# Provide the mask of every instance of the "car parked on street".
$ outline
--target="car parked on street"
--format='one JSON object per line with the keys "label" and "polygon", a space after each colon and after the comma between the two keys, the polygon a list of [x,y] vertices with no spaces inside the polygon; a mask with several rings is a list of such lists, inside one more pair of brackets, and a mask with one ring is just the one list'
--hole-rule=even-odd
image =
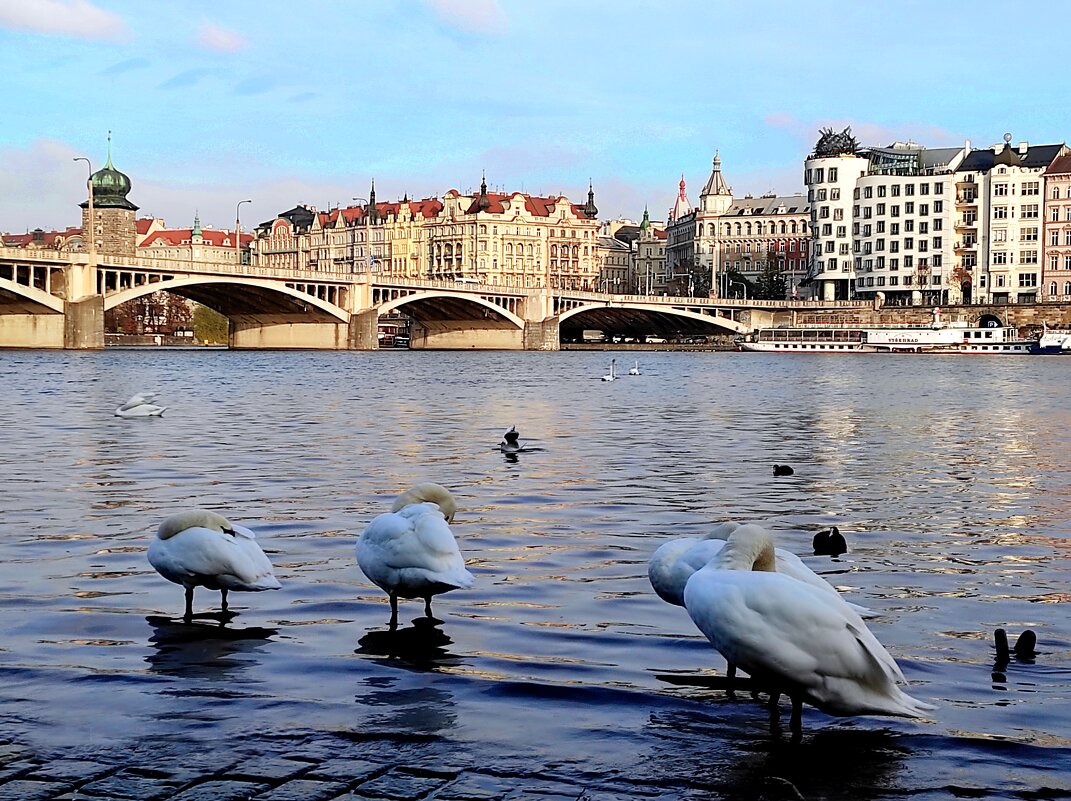
{"label": "car parked on street", "polygon": [[664,337],[658,336],[654,336],[648,335],[645,340],[647,344],[664,344],[668,342]]}

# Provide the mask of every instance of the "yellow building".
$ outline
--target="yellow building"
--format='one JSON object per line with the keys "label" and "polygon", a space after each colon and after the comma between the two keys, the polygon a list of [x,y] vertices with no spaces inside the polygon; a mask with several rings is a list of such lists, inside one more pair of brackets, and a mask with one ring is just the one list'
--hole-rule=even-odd
{"label": "yellow building", "polygon": [[373,272],[395,277],[424,278],[523,287],[544,287],[595,290],[600,272],[595,255],[598,225],[592,189],[584,206],[575,205],[565,197],[539,197],[517,192],[511,194],[489,193],[484,180],[479,193],[464,195],[453,189],[440,198],[378,204],[373,185],[367,205],[321,211],[300,205],[257,227],[252,258],[254,266],[288,269],[315,269],[354,273]]}

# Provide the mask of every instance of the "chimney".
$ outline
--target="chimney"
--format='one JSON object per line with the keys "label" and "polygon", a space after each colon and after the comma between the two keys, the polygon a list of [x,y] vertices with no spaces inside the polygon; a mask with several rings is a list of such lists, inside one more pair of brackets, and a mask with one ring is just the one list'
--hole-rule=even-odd
{"label": "chimney", "polygon": [[969,139],[965,140],[965,153],[969,154],[971,151],[971,142]]}
{"label": "chimney", "polygon": [[1028,151],[1029,146],[1027,141],[1021,141],[1018,146],[1018,151],[1020,155],[1026,155]]}

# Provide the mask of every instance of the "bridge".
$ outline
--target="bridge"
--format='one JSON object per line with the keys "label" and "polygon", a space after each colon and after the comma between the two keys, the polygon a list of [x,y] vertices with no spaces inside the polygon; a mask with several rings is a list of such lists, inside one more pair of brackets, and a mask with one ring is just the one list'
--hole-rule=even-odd
{"label": "bridge", "polygon": [[796,323],[802,315],[844,314],[865,315],[874,306],[864,301],[755,301],[625,295],[402,278],[376,272],[286,271],[240,264],[121,257],[40,249],[0,248],[0,347],[90,349],[104,346],[104,313],[125,302],[163,289],[212,308],[229,319],[231,348],[377,349],[379,316],[398,310],[412,319],[411,348],[557,350],[563,334],[578,337],[583,329],[600,329],[610,334],[733,335],[772,325]]}

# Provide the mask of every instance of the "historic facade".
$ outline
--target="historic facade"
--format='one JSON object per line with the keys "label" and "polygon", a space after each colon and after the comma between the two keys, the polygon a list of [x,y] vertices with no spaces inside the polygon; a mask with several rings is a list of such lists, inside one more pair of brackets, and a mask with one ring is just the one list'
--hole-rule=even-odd
{"label": "historic facade", "polygon": [[665,227],[659,223],[651,221],[646,207],[636,243],[635,269],[635,293],[643,295],[659,295],[667,293],[668,285],[666,269],[667,233]]}
{"label": "historic facade", "polygon": [[485,180],[479,192],[468,196],[451,189],[441,199],[376,203],[374,184],[367,205],[321,212],[301,205],[257,227],[251,263],[271,267],[295,266],[355,273],[366,271],[391,275],[525,287],[543,287],[596,290],[600,268],[596,256],[598,224],[593,191],[590,187],[586,205],[573,204],[565,197],[539,197],[517,192],[506,194],[488,192]]}
{"label": "historic facade", "polygon": [[1044,296],[1052,297],[1071,298],[1071,154],[1066,153],[1057,157],[1045,172],[1042,246],[1043,250],[1041,291]]}
{"label": "historic facade", "polygon": [[117,170],[112,163],[109,140],[107,160],[104,167],[91,175],[90,184],[93,201],[92,218],[91,220],[89,199],[80,204],[82,211],[82,232],[89,231],[96,253],[120,256],[135,256],[137,239],[135,217],[138,207],[128,200],[131,184],[129,177]]}
{"label": "historic facade", "polygon": [[252,234],[242,234],[240,245],[235,241],[235,232],[222,229],[202,228],[199,217],[196,213],[191,229],[168,229],[163,219],[156,218],[143,218],[136,221],[138,255],[150,258],[171,259],[183,261],[211,261],[219,263],[242,263],[253,238]]}

